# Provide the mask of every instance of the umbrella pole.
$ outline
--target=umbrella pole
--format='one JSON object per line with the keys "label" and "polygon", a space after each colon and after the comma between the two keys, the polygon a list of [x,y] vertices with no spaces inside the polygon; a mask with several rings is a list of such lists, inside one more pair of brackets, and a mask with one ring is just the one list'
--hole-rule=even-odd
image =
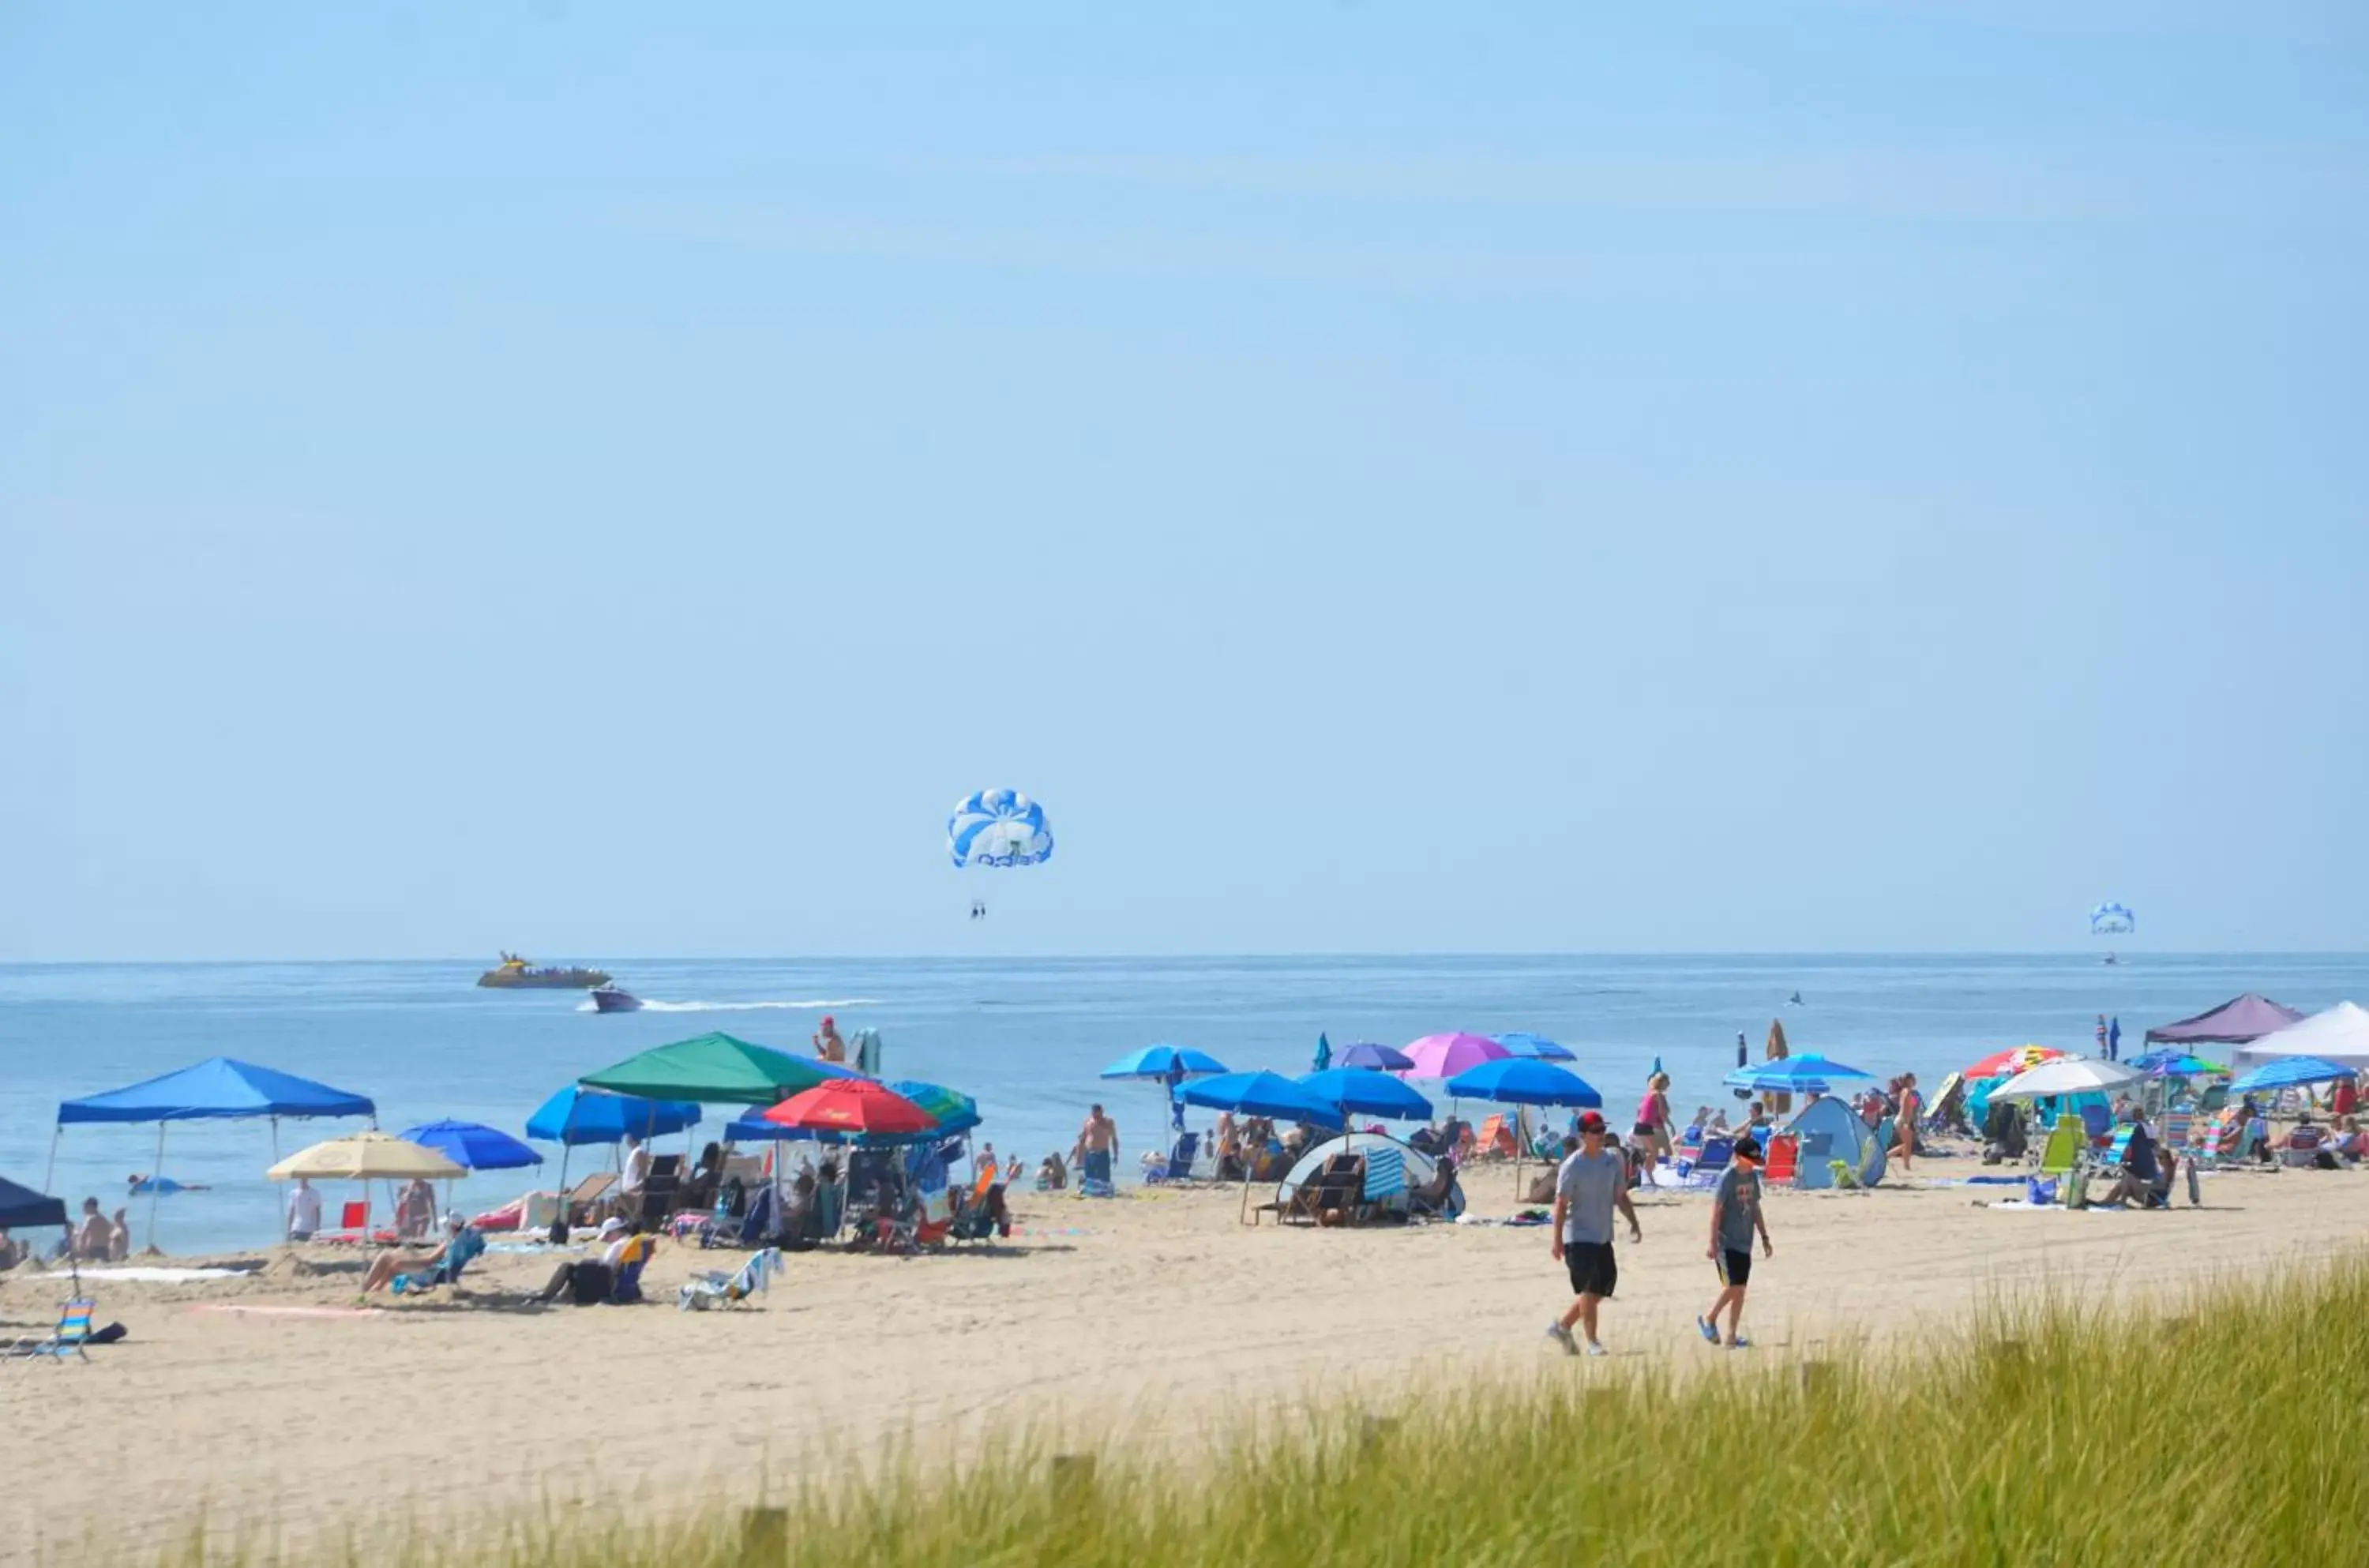
{"label": "umbrella pole", "polygon": [[157,1146],[150,1178],[151,1189],[151,1202],[148,1221],[149,1247],[151,1251],[162,1253],[157,1244],[157,1205],[161,1196],[162,1175],[162,1162],[167,1122],[160,1118],[158,1125]]}
{"label": "umbrella pole", "polygon": [[568,1236],[569,1215],[566,1177],[567,1165],[571,1146],[563,1139],[563,1155],[559,1173],[555,1225],[561,1244],[565,1244]]}

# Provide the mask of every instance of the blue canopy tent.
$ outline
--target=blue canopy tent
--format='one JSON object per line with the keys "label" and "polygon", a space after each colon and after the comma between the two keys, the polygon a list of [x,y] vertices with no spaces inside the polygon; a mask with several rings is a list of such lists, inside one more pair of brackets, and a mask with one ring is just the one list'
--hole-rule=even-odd
{"label": "blue canopy tent", "polygon": [[67,1212],[63,1200],[32,1190],[0,1177],[0,1230],[19,1230],[55,1225],[63,1228],[68,1225]]}
{"label": "blue canopy tent", "polygon": [[650,1099],[634,1095],[587,1089],[573,1083],[552,1094],[530,1117],[524,1129],[531,1139],[561,1143],[564,1151],[557,1182],[562,1221],[566,1219],[566,1168],[573,1147],[589,1144],[617,1145],[628,1133],[646,1141],[661,1134],[684,1130],[701,1121],[701,1106],[696,1102]]}
{"label": "blue canopy tent", "polygon": [[[161,1176],[166,1124],[180,1120],[266,1119],[270,1123],[273,1161],[278,1162],[277,1121],[283,1118],[376,1116],[372,1099],[274,1070],[219,1056],[120,1089],[63,1103],[59,1107],[51,1159],[51,1175],[64,1126],[89,1123],[157,1123],[157,1146],[151,1178]],[[155,1246],[156,1201],[164,1184],[150,1186],[149,1245]]]}

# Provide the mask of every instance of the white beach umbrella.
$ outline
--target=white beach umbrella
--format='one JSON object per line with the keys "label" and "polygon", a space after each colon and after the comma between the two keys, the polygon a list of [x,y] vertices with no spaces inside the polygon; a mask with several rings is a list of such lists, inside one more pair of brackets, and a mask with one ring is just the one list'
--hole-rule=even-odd
{"label": "white beach umbrella", "polygon": [[2120,1063],[2073,1055],[2045,1061],[2013,1077],[1991,1093],[1992,1101],[2043,1098],[2061,1095],[2112,1092],[2142,1080],[2146,1075]]}

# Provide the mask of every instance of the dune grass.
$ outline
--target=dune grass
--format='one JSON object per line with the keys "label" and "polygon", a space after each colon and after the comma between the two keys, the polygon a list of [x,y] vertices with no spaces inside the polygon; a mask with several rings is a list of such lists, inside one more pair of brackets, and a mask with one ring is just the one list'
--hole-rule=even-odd
{"label": "dune grass", "polygon": [[[355,1539],[269,1561],[352,1565],[686,1568],[975,1568],[1104,1564],[1298,1568],[1571,1563],[2236,1565],[2369,1562],[2369,1260],[2352,1256],[2332,1265],[2184,1293],[2139,1319],[2063,1302],[1992,1306],[1967,1333],[1930,1346],[1817,1365],[1703,1353],[1688,1376],[1540,1356],[1534,1379],[1409,1395],[1395,1410],[1332,1405],[1288,1431],[1248,1436],[1192,1463],[1122,1448],[1068,1460],[1026,1437],[993,1448],[960,1471],[892,1458],[869,1484],[787,1497],[770,1514],[723,1505],[689,1523],[612,1511],[492,1524],[470,1537]],[[172,1556],[187,1563],[211,1555],[194,1539]]]}

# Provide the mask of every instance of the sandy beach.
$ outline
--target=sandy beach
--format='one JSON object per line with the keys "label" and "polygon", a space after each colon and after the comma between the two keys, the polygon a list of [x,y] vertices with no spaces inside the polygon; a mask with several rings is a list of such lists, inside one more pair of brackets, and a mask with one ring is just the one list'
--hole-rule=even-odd
{"label": "sandy beach", "polygon": [[[1467,1225],[1349,1231],[1240,1227],[1237,1190],[1150,1191],[1104,1201],[1024,1196],[1011,1242],[914,1259],[797,1253],[769,1297],[732,1313],[678,1312],[673,1288],[691,1270],[730,1264],[740,1254],[664,1247],[648,1271],[653,1304],[638,1308],[515,1310],[501,1299],[543,1281],[553,1257],[493,1253],[471,1274],[469,1297],[355,1309],[356,1258],[308,1248],[308,1272],[280,1258],[254,1277],[175,1284],[99,1281],[100,1320],[126,1322],[129,1343],[93,1351],[89,1366],[16,1366],[0,1383],[17,1484],[0,1506],[0,1555],[13,1561],[163,1545],[204,1512],[213,1531],[262,1522],[293,1535],[404,1514],[433,1525],[551,1501],[757,1497],[763,1487],[910,1432],[925,1449],[969,1443],[990,1424],[1058,1425],[1065,1442],[1158,1425],[1174,1440],[1215,1423],[1324,1394],[1380,1398],[1426,1378],[1596,1376],[1552,1352],[1540,1329],[1567,1299],[1543,1229]],[[1893,1185],[1865,1194],[1771,1194],[1777,1255],[1756,1275],[1749,1322],[1758,1360],[1814,1354],[1949,1326],[1994,1294],[2041,1287],[2148,1308],[2216,1272],[2323,1257],[2369,1233],[2355,1173],[2281,1172],[2207,1177],[2203,1209],[2157,1213],[1994,1210],[2000,1188]],[[1649,1357],[1726,1367],[1690,1328],[1714,1288],[1703,1254],[1706,1197],[1660,1193],[1643,1202],[1644,1242],[1621,1246],[1622,1287],[1605,1321],[1615,1369]],[[0,1286],[0,1312],[16,1333],[41,1327],[64,1287],[17,1271]],[[1510,1210],[1511,1174],[1484,1168],[1468,1185],[1482,1215]],[[1974,1174],[1971,1162],[1934,1162],[1932,1177]]]}

